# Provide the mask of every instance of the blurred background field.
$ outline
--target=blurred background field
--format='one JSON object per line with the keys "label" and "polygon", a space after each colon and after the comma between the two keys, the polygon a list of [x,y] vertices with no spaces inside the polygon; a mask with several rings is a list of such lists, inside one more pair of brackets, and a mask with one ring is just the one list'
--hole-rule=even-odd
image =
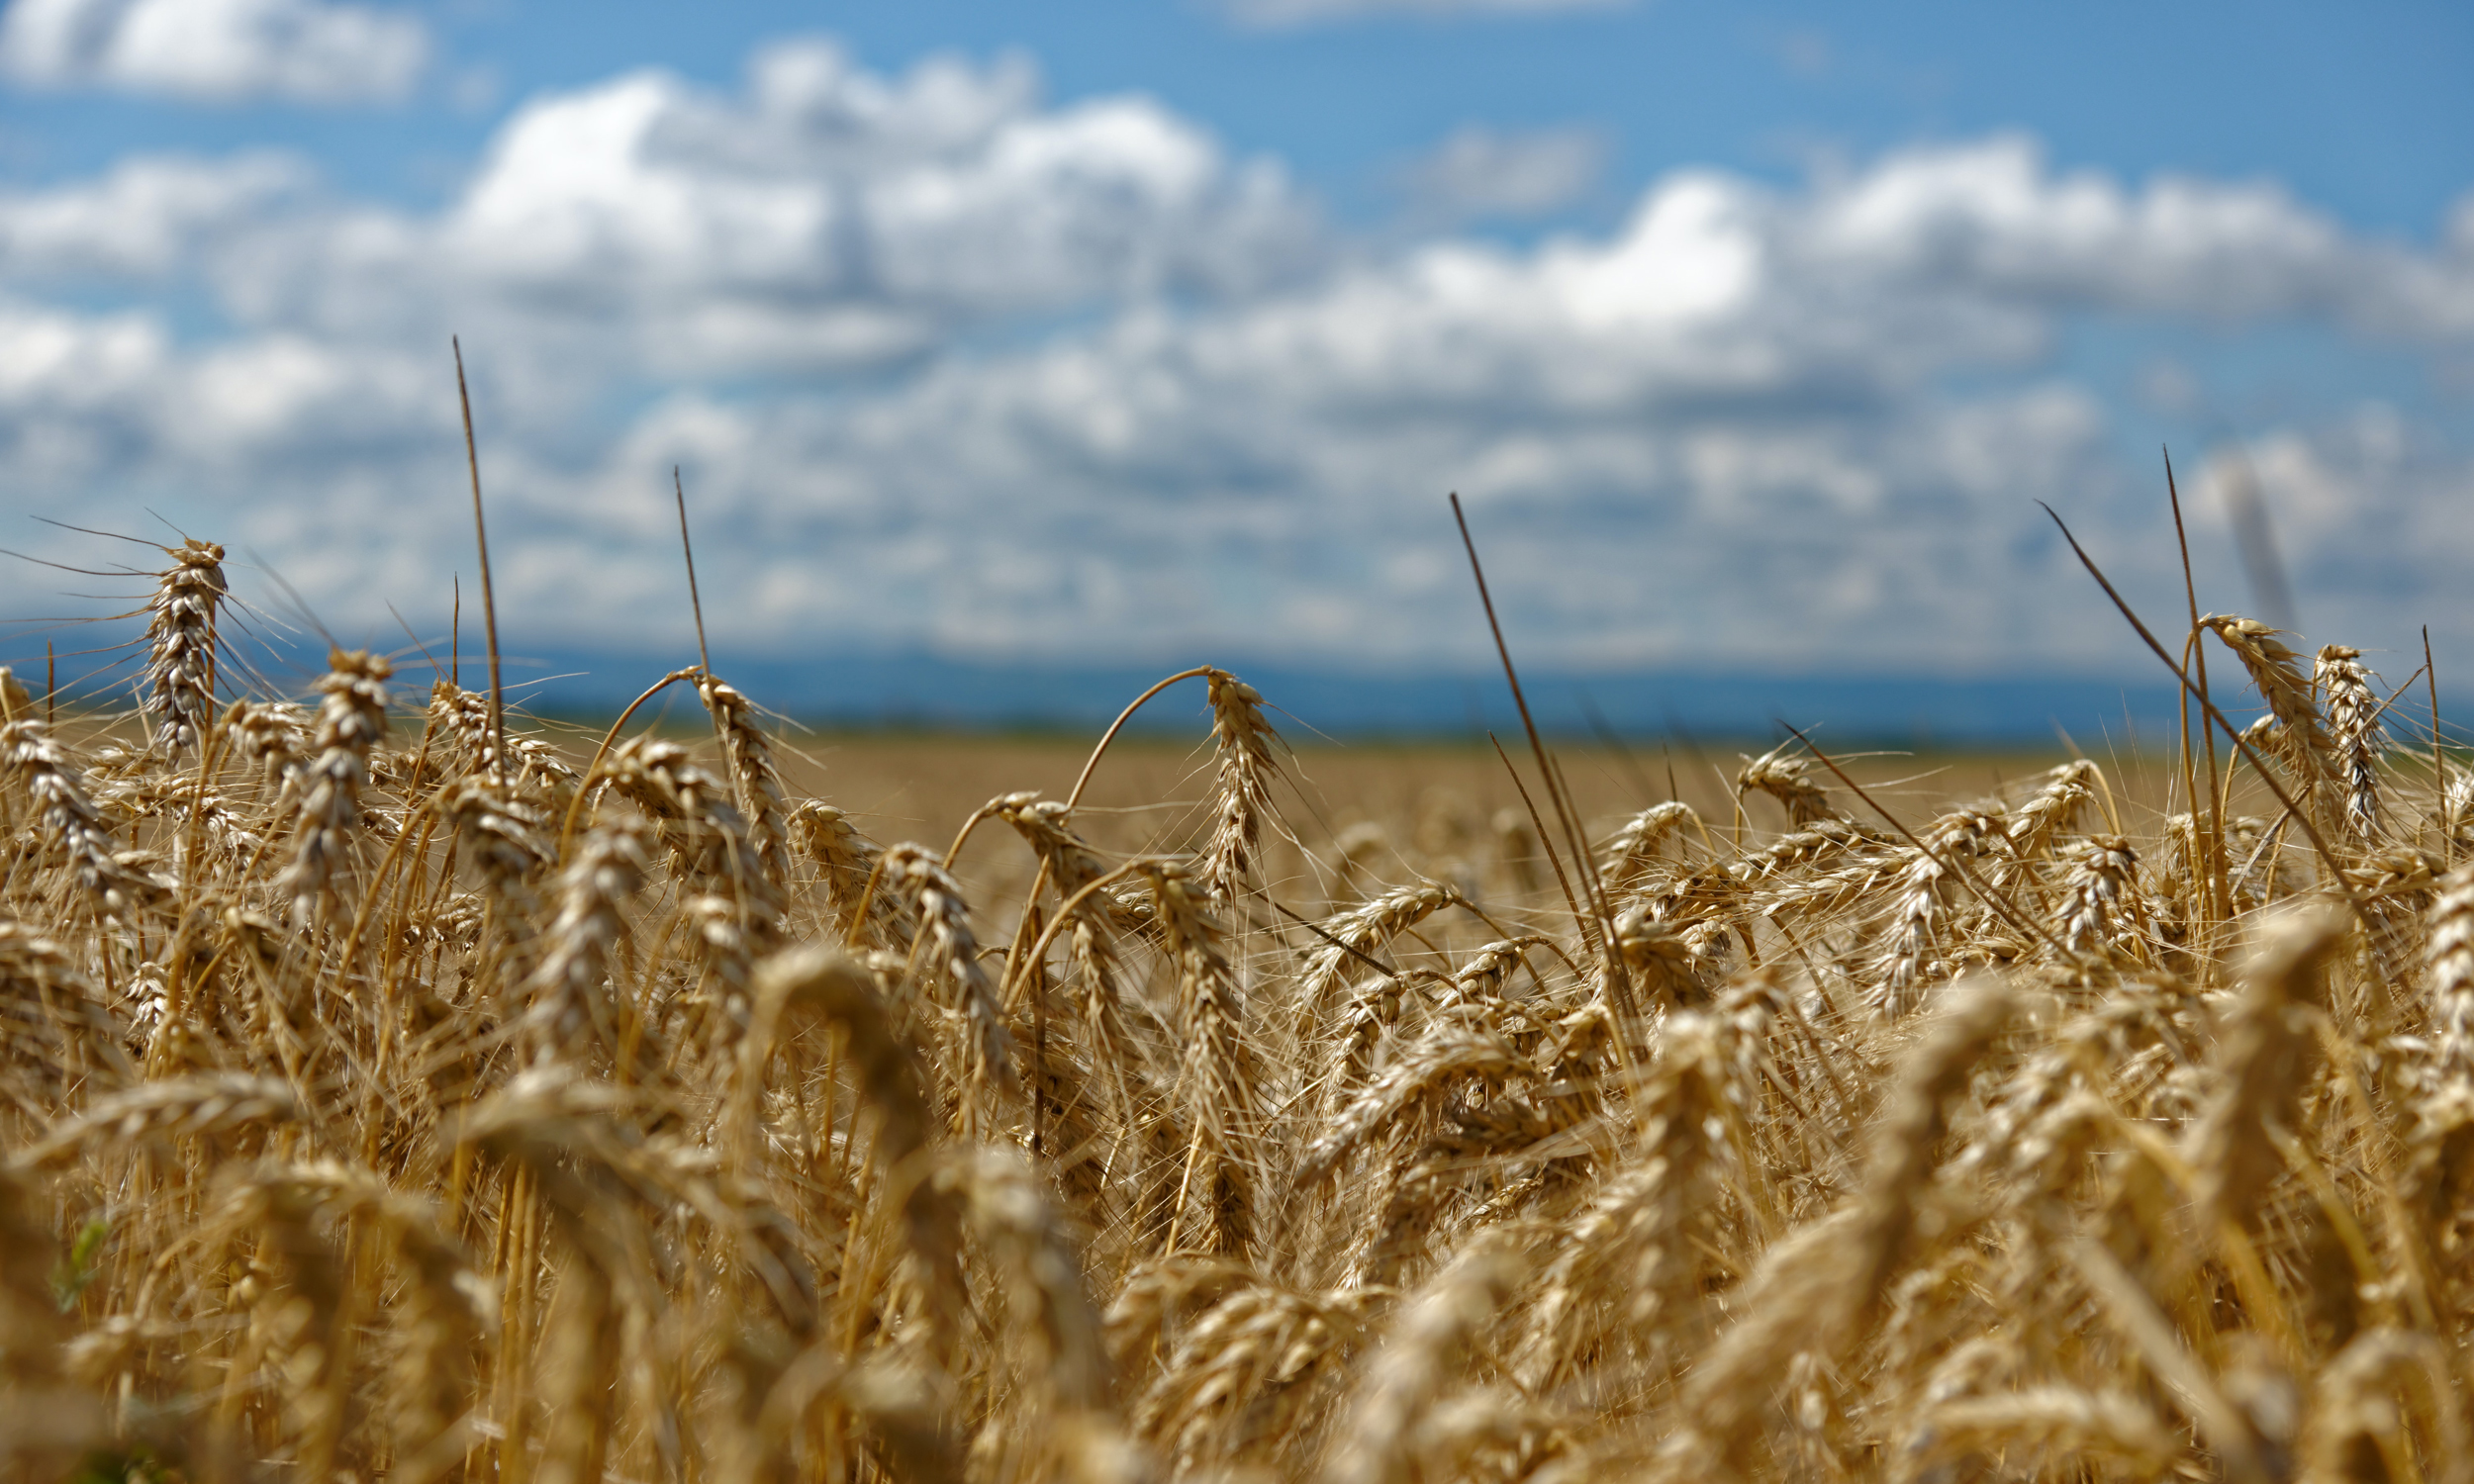
{"label": "blurred background field", "polygon": [[[1528,807],[1492,747],[1465,741],[1318,743],[1309,738],[1292,753],[1293,789],[1279,795],[1293,839],[1271,837],[1266,876],[1296,898],[1285,903],[1310,916],[1358,899],[1366,883],[1421,877],[1447,881],[1477,901],[1562,911]],[[797,791],[832,800],[876,840],[916,840],[942,851],[981,804],[1018,788],[1065,798],[1091,753],[1094,737],[825,732],[784,739],[785,778]],[[1566,739],[1554,749],[1595,845],[1649,805],[1679,797],[1707,823],[1721,852],[1774,838],[1787,824],[1779,805],[1756,791],[1739,804],[1732,782],[1755,744],[1648,742],[1619,748]],[[1186,846],[1204,831],[1214,762],[1207,737],[1199,726],[1190,742],[1149,733],[1116,742],[1095,771],[1077,817],[1087,838],[1105,849],[1128,853]],[[2051,751],[1862,753],[1844,760],[1851,775],[1904,822],[1915,827],[1959,802],[2038,783],[2069,754]],[[1024,896],[1037,861],[1006,831],[977,831],[955,864],[987,901],[1016,901]],[[2171,770],[2166,756],[2097,755],[2128,827],[2144,832],[2167,803]],[[1548,812],[1516,731],[1501,740],[1522,766],[1536,808]],[[1831,781],[1853,816],[1880,822]]]}

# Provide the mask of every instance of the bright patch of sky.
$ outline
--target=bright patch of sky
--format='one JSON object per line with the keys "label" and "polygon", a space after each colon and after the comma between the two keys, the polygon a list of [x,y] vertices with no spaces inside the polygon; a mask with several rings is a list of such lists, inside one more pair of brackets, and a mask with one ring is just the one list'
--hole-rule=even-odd
{"label": "bright patch of sky", "polygon": [[[2474,642],[2474,613],[2453,603],[2474,544],[2474,14],[2452,5],[1732,5],[1566,0],[1150,0],[1144,3],[618,6],[487,0],[11,0],[0,21],[0,512],[144,530],[147,507],[272,564],[338,632],[384,632],[387,603],[428,623],[466,553],[448,332],[471,356],[508,618],[549,644],[671,647],[678,624],[668,471],[686,471],[714,631],[744,649],[933,647],[960,656],[1133,658],[1197,646],[1303,662],[1460,663],[1480,655],[1440,496],[1463,491],[1532,653],[1574,664],[1997,669],[2130,663],[2034,503],[2061,509],[2150,602],[2179,603],[2154,445],[2182,461],[2212,606],[2246,603],[2222,509],[2234,481],[2265,496],[2314,637],[2402,650],[2419,624]],[[75,559],[76,539],[13,518],[5,544]],[[58,603],[21,579],[0,604],[24,614]]]}

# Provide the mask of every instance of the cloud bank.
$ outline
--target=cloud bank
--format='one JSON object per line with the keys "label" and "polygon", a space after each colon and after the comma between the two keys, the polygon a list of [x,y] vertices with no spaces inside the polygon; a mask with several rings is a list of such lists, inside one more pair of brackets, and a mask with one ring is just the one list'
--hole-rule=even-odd
{"label": "cloud bank", "polygon": [[[2117,403],[2066,369],[2057,347],[2086,323],[2215,335],[2287,327],[2347,337],[2411,366],[2457,365],[2474,345],[2474,230],[2419,245],[2363,236],[2271,184],[2057,171],[2022,137],[1913,148],[1790,188],[1689,169],[1651,182],[1618,228],[1512,248],[1453,234],[1378,251],[1323,219],[1275,162],[1234,157],[1192,121],[1141,96],[1048,102],[1028,61],[944,59],[886,76],[819,42],[769,47],[726,95],[647,70],[519,107],[439,210],[415,214],[349,199],[283,155],[129,158],[95,178],[0,197],[0,454],[19,475],[9,507],[116,519],[148,504],[267,560],[337,629],[389,630],[384,604],[437,615],[445,572],[469,565],[447,330],[473,359],[504,618],[516,644],[675,647],[683,632],[668,471],[685,470],[715,642],[766,654],[927,645],[965,656],[1122,658],[1200,651],[1386,664],[1466,663],[1483,656],[1442,495],[1468,500],[1510,621],[1540,660],[1596,664],[1951,668],[2120,664],[2127,650],[2032,502],[2063,509],[2132,584],[2179,594],[2154,475],[2123,460]],[[2433,431],[2379,408],[2257,431],[2246,464],[2291,521],[2307,617],[2366,646],[2462,620],[2438,601],[2474,553],[2474,464]],[[184,294],[215,306],[207,330],[165,307]]]}
{"label": "cloud bank", "polygon": [[227,104],[268,98],[315,104],[391,102],[409,95],[431,59],[428,32],[419,18],[404,11],[317,0],[14,0],[0,19],[0,72],[18,83],[56,89],[94,88]]}

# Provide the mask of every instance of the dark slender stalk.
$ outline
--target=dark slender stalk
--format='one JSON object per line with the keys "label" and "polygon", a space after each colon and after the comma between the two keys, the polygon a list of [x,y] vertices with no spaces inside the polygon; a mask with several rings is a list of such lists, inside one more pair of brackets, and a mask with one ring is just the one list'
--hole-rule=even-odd
{"label": "dark slender stalk", "polygon": [[1206,666],[1185,670],[1157,682],[1123,709],[1107,729],[1090,756],[1066,801],[1069,810],[1076,807],[1099,761],[1120,729],[1141,706],[1170,686],[1186,679],[1211,674],[1211,668]]}
{"label": "dark slender stalk", "polygon": [[1586,941],[1591,939],[1589,919],[1581,910],[1559,855],[1532,798],[1497,739],[1489,731],[1488,738],[1504,765],[1539,836],[1540,846],[1545,852],[1575,923]]}
{"label": "dark slender stalk", "polygon": [[682,478],[679,467],[674,464],[674,491],[676,495],[682,541],[699,643],[700,663],[708,676],[713,675],[692,550]]}
{"label": "dark slender stalk", "polygon": [[[2223,809],[2214,730],[2203,721],[2201,732],[2208,767],[2210,837],[2207,850],[2214,912],[2210,916],[2230,915],[2231,901],[2225,866]],[[2178,489],[2167,449],[2162,456],[2185,584],[2199,693],[2204,699],[2209,693],[2204,644],[2199,642],[2199,617],[2184,519],[2178,498]],[[2189,696],[2181,696],[2187,793],[2196,782],[2189,778]],[[2195,797],[2192,802],[2194,830],[2199,816]]]}
{"label": "dark slender stalk", "polygon": [[1266,900],[1278,911],[1330,946],[1364,963],[1388,978],[1397,978],[1398,972],[1380,961],[1334,936],[1315,923],[1276,900],[1266,896]]}
{"label": "dark slender stalk", "polygon": [[505,749],[504,697],[500,650],[477,457],[477,442],[459,340],[451,337],[456,366],[470,476],[483,596],[491,688],[492,774],[495,781],[505,783]]}
{"label": "dark slender stalk", "polygon": [[1590,933],[1586,919],[1581,922],[1584,940],[1595,936],[1618,1006],[1628,1015],[1634,1012],[1629,976],[1614,943],[1613,924],[1587,853],[1583,831],[1562,789],[1524,695],[1485,582],[1481,564],[1456,492],[1449,499],[1467,551],[1490,630],[1546,788],[1575,859],[1575,867],[1597,922],[1598,933]]}

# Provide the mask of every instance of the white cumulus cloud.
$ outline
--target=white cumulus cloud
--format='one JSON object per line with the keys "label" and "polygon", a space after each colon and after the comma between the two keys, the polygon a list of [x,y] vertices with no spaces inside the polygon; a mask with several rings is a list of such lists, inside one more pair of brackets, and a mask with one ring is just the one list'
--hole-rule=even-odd
{"label": "white cumulus cloud", "polygon": [[22,83],[50,88],[99,88],[224,103],[265,98],[327,104],[394,101],[408,94],[428,65],[431,47],[428,28],[410,12],[320,0],[13,0],[0,18],[0,71]]}
{"label": "white cumulus cloud", "polygon": [[466,187],[433,218],[338,207],[326,220],[262,233],[247,251],[219,256],[210,271],[242,320],[318,325],[334,334],[400,333],[450,319],[561,354],[620,360],[659,376],[862,367],[932,351],[955,334],[1010,317],[1059,314],[1139,295],[1221,296],[1297,279],[1328,250],[1313,210],[1275,163],[1233,159],[1203,131],[1150,99],[1123,95],[1046,106],[1027,61],[933,58],[895,78],[859,67],[832,44],[809,41],[766,48],[738,94],[713,93],[656,70],[529,100],[493,137]]}
{"label": "white cumulus cloud", "polygon": [[[937,60],[889,76],[819,42],[769,47],[730,93],[646,71],[529,100],[493,136],[464,186],[430,214],[352,202],[279,156],[131,159],[93,179],[0,196],[0,453],[16,472],[9,510],[164,512],[263,554],[333,623],[441,609],[440,574],[469,564],[447,330],[471,354],[506,621],[535,645],[662,645],[678,627],[667,471],[686,469],[714,632],[744,653],[929,643],[969,653],[1130,658],[1171,647],[1408,663],[1481,659],[1442,495],[1467,498],[1509,619],[1541,662],[1987,667],[2135,661],[2031,501],[2062,508],[2134,590],[2179,595],[2171,535],[2144,464],[2123,465],[2120,402],[2070,374],[2054,348],[2089,318],[2213,338],[2293,325],[2416,364],[2462,359],[2474,339],[2474,232],[2418,244],[2361,234],[2272,184],[2058,171],[2019,138],[1904,150],[1792,188],[1689,169],[1651,182],[1619,227],[1513,248],[1445,233],[1395,252],[1348,242],[1273,165],[1233,158],[1193,122],[1141,97],[1044,101],[1028,62]],[[2256,431],[2248,461],[2291,527],[2305,608],[2368,649],[2423,618],[2474,631],[2435,599],[2474,558],[2468,457],[2406,414],[2328,411]],[[2201,572],[2236,606],[2240,585],[2225,542]],[[216,305],[223,323],[202,332],[181,295]],[[82,297],[101,279],[131,301],[107,310]]]}
{"label": "white cumulus cloud", "polygon": [[219,159],[158,155],[126,156],[98,178],[41,190],[0,191],[0,275],[10,280],[159,279],[189,268],[219,244],[252,233],[286,203],[302,201],[315,184],[314,173],[297,158],[269,152]]}

